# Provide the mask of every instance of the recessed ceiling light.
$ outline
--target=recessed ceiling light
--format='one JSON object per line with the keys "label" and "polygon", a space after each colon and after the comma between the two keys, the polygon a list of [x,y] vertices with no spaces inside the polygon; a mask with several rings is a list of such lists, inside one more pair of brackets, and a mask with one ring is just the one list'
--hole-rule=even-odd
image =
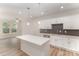
{"label": "recessed ceiling light", "polygon": [[29,24],[31,23],[27,22],[27,26],[31,25]]}
{"label": "recessed ceiling light", "polygon": [[38,21],[38,24],[40,24],[40,21]]}
{"label": "recessed ceiling light", "polygon": [[62,9],[65,7],[61,6]]}
{"label": "recessed ceiling light", "polygon": [[44,15],[44,12],[41,12],[41,15]]}

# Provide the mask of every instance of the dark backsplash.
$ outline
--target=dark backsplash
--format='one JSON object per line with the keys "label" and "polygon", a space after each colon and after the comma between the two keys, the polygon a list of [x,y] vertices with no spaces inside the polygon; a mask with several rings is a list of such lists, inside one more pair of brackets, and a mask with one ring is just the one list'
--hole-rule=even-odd
{"label": "dark backsplash", "polygon": [[55,34],[68,35],[70,35],[79,36],[79,30],[77,29],[63,29],[63,24],[62,23],[60,24],[52,24],[52,29],[40,29],[40,33],[44,33]]}

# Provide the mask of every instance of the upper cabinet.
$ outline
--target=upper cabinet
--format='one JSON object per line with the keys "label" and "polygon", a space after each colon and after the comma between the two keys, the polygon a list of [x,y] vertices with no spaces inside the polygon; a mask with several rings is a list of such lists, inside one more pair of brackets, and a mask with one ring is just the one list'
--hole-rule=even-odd
{"label": "upper cabinet", "polygon": [[73,15],[71,16],[67,16],[58,18],[57,17],[55,21],[57,25],[58,22],[59,23],[63,23],[63,29],[79,29],[79,15]]}
{"label": "upper cabinet", "polygon": [[41,20],[40,22],[41,24],[39,26],[40,29],[50,29],[53,28],[49,25],[57,23],[56,22],[56,20],[54,19],[48,19],[46,20]]}
{"label": "upper cabinet", "polygon": [[79,15],[75,15],[77,16],[73,16],[71,22],[72,26],[72,29],[79,29]]}
{"label": "upper cabinet", "polygon": [[63,29],[79,29],[79,14],[77,15],[66,16],[57,18],[42,20],[40,22],[42,23],[39,25],[40,29],[49,29],[53,28],[49,25],[54,24],[64,23],[63,24]]}
{"label": "upper cabinet", "polygon": [[71,25],[70,18],[68,17],[69,18],[65,17],[63,19],[63,29],[71,29]]}
{"label": "upper cabinet", "polygon": [[46,33],[58,34],[71,35],[79,36],[79,19],[78,21],[79,15],[71,15],[73,16],[69,16],[58,18],[46,20],[41,21],[40,30],[41,28],[40,32],[43,33],[41,32]]}
{"label": "upper cabinet", "polygon": [[79,15],[75,15],[71,16],[68,16],[63,18],[63,25],[64,25],[63,29],[79,29]]}

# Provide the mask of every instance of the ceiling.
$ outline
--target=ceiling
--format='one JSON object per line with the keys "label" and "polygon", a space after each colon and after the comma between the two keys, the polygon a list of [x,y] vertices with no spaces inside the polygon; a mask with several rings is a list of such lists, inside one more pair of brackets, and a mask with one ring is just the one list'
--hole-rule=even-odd
{"label": "ceiling", "polygon": [[[13,15],[11,14],[16,15],[18,15],[27,16],[25,17],[33,19],[38,18],[44,16],[50,15],[54,15],[56,13],[61,12],[65,11],[63,12],[67,11],[72,10],[79,8],[79,3],[61,3],[63,4],[57,3],[40,3],[40,6],[39,3],[0,3],[0,13],[6,14],[10,14]],[[28,12],[27,8],[30,8],[30,11]],[[62,5],[64,8],[61,8]],[[27,14],[30,12],[30,15]],[[30,17],[31,16],[33,17]]]}

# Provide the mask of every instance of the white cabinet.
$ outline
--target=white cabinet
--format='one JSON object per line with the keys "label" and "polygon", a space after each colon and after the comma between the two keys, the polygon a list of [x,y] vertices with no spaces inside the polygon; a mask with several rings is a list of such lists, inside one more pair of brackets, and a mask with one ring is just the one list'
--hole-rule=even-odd
{"label": "white cabinet", "polygon": [[67,29],[79,29],[79,13],[78,15],[74,15],[61,17],[49,19],[43,20],[40,21],[40,26],[39,24],[40,28],[45,29],[51,29],[51,24],[63,23],[64,27],[62,28]]}
{"label": "white cabinet", "polygon": [[77,51],[79,51],[79,38],[77,37],[71,37],[69,40],[70,44],[69,45],[69,49]]}
{"label": "white cabinet", "polygon": [[70,50],[79,51],[79,37],[71,36],[59,35],[52,35],[50,39],[51,43],[50,41],[51,45],[52,45],[63,48],[69,49]]}
{"label": "white cabinet", "polygon": [[56,24],[59,23],[63,23],[63,19],[65,18],[57,18],[56,20]]}
{"label": "white cabinet", "polygon": [[66,36],[62,36],[61,41],[61,47],[64,48],[68,48],[69,47],[68,42],[68,38]]}
{"label": "white cabinet", "polygon": [[45,20],[41,20],[40,23],[39,28],[42,29],[51,29],[52,28],[51,24],[56,24],[56,19],[49,19]]}
{"label": "white cabinet", "polygon": [[51,39],[51,45],[59,46],[60,47],[64,48],[68,48],[68,43],[67,45],[68,40],[69,39],[64,36],[60,35],[54,35],[56,36],[51,36],[50,41]]}
{"label": "white cabinet", "polygon": [[47,42],[41,46],[39,46],[35,44],[33,44],[29,42],[22,40],[21,41],[21,50],[22,50],[26,53],[31,56],[48,56],[49,55],[49,51],[50,47],[49,46],[49,42]]}
{"label": "white cabinet", "polygon": [[71,43],[68,43],[69,47],[69,49],[74,50],[76,50],[77,46],[76,48],[77,44],[75,43],[77,43],[75,39],[69,39],[69,42]]}
{"label": "white cabinet", "polygon": [[64,29],[79,29],[79,15],[75,15],[71,16],[63,17],[64,27]]}
{"label": "white cabinet", "polygon": [[40,20],[40,26],[39,24],[40,29],[50,29],[51,28],[50,21],[46,20],[42,20],[41,22]]}
{"label": "white cabinet", "polygon": [[26,53],[32,56],[47,56],[49,52],[50,47],[49,42],[49,38],[45,38],[37,36],[29,35],[21,35],[23,36],[19,36],[15,37],[19,40],[20,40],[20,46],[21,50],[22,50]]}
{"label": "white cabinet", "polygon": [[72,26],[72,29],[79,29],[79,15],[75,15],[77,16],[73,16],[71,22]]}
{"label": "white cabinet", "polygon": [[56,46],[57,45],[59,41],[58,42],[58,37],[54,36],[51,36],[50,41],[51,39],[51,44]]}
{"label": "white cabinet", "polygon": [[66,29],[71,29],[71,23],[70,19],[71,21],[70,17],[64,17],[63,20],[63,28]]}

